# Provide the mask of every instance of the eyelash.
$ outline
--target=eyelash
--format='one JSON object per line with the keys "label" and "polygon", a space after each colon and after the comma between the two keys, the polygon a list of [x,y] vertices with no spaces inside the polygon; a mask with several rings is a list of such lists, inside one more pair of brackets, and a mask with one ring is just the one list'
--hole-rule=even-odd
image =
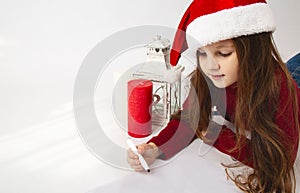
{"label": "eyelash", "polygon": [[[225,54],[221,52],[217,52],[217,55],[220,55],[222,57],[227,57],[231,55],[233,53],[231,52]],[[205,54],[207,53],[203,52],[198,51],[198,55],[203,57],[207,55]]]}
{"label": "eyelash", "polygon": [[231,52],[224,54],[220,52],[218,54],[223,57],[227,57],[231,55],[233,53]]}

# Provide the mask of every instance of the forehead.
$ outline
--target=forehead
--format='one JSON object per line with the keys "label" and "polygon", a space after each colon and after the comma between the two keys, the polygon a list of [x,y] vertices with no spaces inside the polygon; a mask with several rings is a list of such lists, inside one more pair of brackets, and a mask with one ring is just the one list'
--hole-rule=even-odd
{"label": "forehead", "polygon": [[208,45],[201,48],[199,49],[213,49],[228,48],[234,48],[234,45],[232,40],[230,39],[228,40],[224,40],[214,43]]}

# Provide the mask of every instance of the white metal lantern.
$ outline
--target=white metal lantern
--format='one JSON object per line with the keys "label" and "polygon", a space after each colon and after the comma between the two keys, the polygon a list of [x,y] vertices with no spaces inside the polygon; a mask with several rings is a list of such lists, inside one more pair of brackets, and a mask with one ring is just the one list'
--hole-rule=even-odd
{"label": "white metal lantern", "polygon": [[154,41],[146,45],[147,51],[147,61],[141,65],[141,66],[137,71],[133,73],[133,78],[139,78],[151,80],[153,83],[153,95],[161,99],[152,105],[152,124],[155,125],[162,126],[170,120],[171,115],[180,109],[181,105],[181,70],[177,67],[172,67],[169,62],[170,46],[171,45],[169,40],[161,37],[162,36],[157,36]]}

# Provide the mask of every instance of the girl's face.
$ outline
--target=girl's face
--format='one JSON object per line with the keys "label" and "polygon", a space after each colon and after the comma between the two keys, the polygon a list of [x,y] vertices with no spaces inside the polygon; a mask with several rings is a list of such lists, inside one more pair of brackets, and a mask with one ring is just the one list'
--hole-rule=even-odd
{"label": "girl's face", "polygon": [[215,86],[219,88],[224,88],[229,86],[236,82],[238,77],[238,65],[239,67],[236,51],[232,40],[226,40],[217,42],[198,49],[199,54],[199,58],[200,67],[206,76],[211,79]]}

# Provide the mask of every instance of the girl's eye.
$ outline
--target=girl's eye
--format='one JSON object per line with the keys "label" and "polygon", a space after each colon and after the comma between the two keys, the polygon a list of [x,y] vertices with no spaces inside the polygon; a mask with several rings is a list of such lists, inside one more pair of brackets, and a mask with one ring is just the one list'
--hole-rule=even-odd
{"label": "girl's eye", "polygon": [[219,52],[218,54],[223,57],[227,57],[231,55],[232,53],[233,52],[225,53]]}
{"label": "girl's eye", "polygon": [[206,56],[206,53],[204,52],[198,51],[199,56],[203,56],[202,57]]}

